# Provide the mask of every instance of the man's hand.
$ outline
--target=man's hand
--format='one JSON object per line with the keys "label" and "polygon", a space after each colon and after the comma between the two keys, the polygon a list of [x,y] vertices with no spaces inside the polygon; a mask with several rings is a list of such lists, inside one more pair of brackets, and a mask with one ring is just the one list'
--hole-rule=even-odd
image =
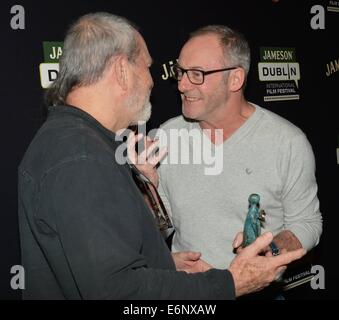
{"label": "man's hand", "polygon": [[201,257],[201,253],[197,252],[179,252],[177,253],[172,253],[173,260],[174,260],[177,271],[184,271],[188,273],[204,272],[207,271],[213,267],[199,257]]}
{"label": "man's hand", "polygon": [[243,237],[243,232],[239,232],[234,239],[232,244],[233,248],[233,251],[236,253],[240,253],[242,249]]}
{"label": "man's hand", "polygon": [[[164,158],[167,153],[166,148],[161,148],[157,154],[154,153],[158,147],[159,141],[151,141],[149,137],[144,137],[144,139],[142,134],[135,135],[132,131],[128,136],[127,143],[127,151],[129,160],[153,183],[155,187],[157,187],[159,178],[156,168],[157,164]],[[145,148],[139,155],[135,150],[135,146],[143,137],[144,141]]]}
{"label": "man's hand", "polygon": [[302,248],[302,244],[292,231],[288,230],[284,230],[282,231],[274,237],[274,241],[279,248],[281,249],[285,249],[288,251],[295,250],[301,248]]}
{"label": "man's hand", "polygon": [[[231,263],[229,270],[232,274],[235,285],[236,296],[239,296],[261,290],[273,281],[285,270],[287,265],[293,261],[299,259],[306,254],[306,250],[302,249],[287,252],[283,252],[278,256],[265,256],[259,255],[271,242],[273,239],[272,233],[267,232],[256,239],[254,243],[241,250]],[[239,247],[242,241],[241,235],[237,235],[234,244],[235,247]]]}
{"label": "man's hand", "polygon": [[[295,250],[301,248],[303,247],[298,239],[291,231],[287,230],[284,230],[275,236],[273,240],[281,252],[279,253]],[[243,239],[243,233],[239,232],[234,239],[233,244],[233,248],[235,253],[240,253],[243,249],[241,245],[242,245]],[[267,256],[272,256],[272,254],[270,246],[268,246],[262,250],[262,254],[264,254]]]}

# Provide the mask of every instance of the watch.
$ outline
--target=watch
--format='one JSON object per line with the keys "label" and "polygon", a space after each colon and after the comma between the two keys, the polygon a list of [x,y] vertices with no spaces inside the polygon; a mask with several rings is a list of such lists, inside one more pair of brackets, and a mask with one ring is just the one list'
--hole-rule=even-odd
{"label": "watch", "polygon": [[275,243],[276,242],[272,241],[269,246],[271,250],[273,256],[276,256],[280,254],[280,251],[278,247]]}

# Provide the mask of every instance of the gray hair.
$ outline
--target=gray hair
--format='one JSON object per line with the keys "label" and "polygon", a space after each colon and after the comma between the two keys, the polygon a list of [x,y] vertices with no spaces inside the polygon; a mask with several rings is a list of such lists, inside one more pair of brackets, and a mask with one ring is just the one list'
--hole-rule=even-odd
{"label": "gray hair", "polygon": [[139,53],[139,48],[136,37],[137,29],[131,22],[122,17],[103,12],[98,12],[85,15],[81,17],[71,26],[66,35],[64,42],[63,53],[61,57],[58,77],[46,92],[45,100],[48,105],[55,105],[64,104],[67,96],[75,86],[86,86],[97,82],[111,62],[113,57],[120,55],[126,55],[130,62],[134,62]]}
{"label": "gray hair", "polygon": [[214,34],[218,36],[224,53],[225,59],[230,61],[232,65],[241,66],[245,71],[246,77],[248,73],[250,66],[250,50],[248,42],[242,34],[226,26],[220,25],[210,25],[199,28],[195,31],[191,33],[189,39],[199,36],[209,34]]}

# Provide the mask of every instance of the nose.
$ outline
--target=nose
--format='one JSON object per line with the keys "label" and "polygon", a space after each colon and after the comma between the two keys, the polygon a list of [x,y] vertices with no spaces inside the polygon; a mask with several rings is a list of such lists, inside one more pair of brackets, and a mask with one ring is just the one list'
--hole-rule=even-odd
{"label": "nose", "polygon": [[193,85],[188,78],[188,76],[186,72],[185,72],[182,77],[181,80],[178,81],[178,89],[180,92],[184,92],[187,91],[192,88]]}

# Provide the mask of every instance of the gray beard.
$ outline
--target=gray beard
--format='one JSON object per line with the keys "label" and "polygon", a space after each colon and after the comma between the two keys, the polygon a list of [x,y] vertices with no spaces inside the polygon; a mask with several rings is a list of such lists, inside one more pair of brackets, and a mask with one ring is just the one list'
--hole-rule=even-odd
{"label": "gray beard", "polygon": [[[135,115],[130,124],[131,125],[135,125],[139,123],[140,122],[146,122],[150,119],[152,108],[152,106],[148,97],[146,101],[141,110],[137,113]],[[130,108],[134,108],[138,101],[136,100],[138,100],[136,96],[133,96],[127,104],[127,107]]]}
{"label": "gray beard", "polygon": [[146,122],[150,119],[152,110],[152,106],[149,100],[145,103],[145,104],[142,109],[138,114],[133,124],[137,124],[139,122]]}

